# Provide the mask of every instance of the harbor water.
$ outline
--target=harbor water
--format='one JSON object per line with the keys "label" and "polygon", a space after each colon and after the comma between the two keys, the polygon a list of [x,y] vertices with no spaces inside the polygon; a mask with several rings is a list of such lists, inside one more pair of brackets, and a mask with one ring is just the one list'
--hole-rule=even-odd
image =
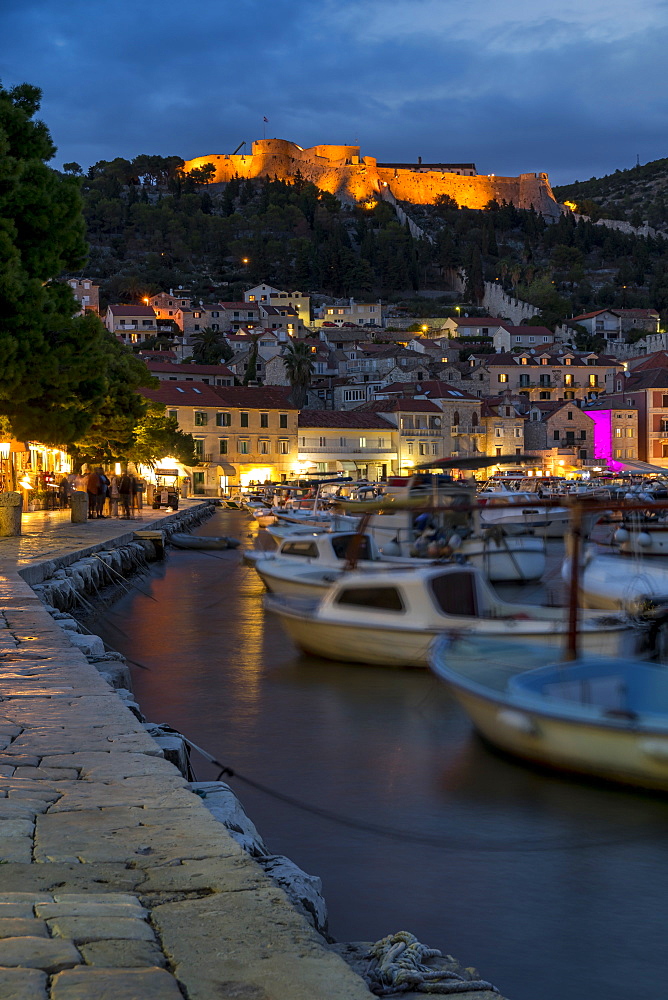
{"label": "harbor water", "polygon": [[[370,940],[404,929],[476,968],[513,1000],[634,1000],[664,995],[668,969],[665,904],[668,857],[668,799],[589,783],[527,767],[497,755],[479,740],[447,690],[426,671],[393,670],[338,663],[300,655],[262,604],[263,587],[254,570],[242,564],[239,551],[169,551],[168,558],[87,625],[132,661],[134,692],[148,720],[170,724],[242,776],[228,779],[273,853],[287,854],[306,871],[322,877],[332,936],[340,941]],[[239,512],[219,511],[196,533],[235,536],[248,546],[255,522]],[[216,779],[218,770],[193,754],[197,779]],[[244,776],[265,787],[259,789],[243,782]]]}

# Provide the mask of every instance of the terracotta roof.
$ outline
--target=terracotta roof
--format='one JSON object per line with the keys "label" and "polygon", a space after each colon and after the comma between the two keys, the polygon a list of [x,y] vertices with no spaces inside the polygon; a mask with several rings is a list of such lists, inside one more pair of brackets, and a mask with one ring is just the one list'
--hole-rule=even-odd
{"label": "terracotta roof", "polygon": [[492,317],[487,316],[483,317],[467,317],[455,318],[455,321],[458,327],[485,326],[506,326],[506,321],[498,317]]}
{"label": "terracotta roof", "polygon": [[149,362],[158,361],[158,359],[163,359],[163,363],[166,365],[170,363],[172,359],[176,362],[177,354],[173,351],[160,351],[142,350],[137,353],[140,358]]}
{"label": "terracotta roof", "polygon": [[224,302],[222,301],[218,304],[223,308],[229,310],[242,310],[259,312],[259,307],[258,303],[250,302]]}
{"label": "terracotta roof", "polygon": [[627,379],[625,376],[622,391],[626,393],[638,390],[653,388],[668,388],[668,368],[655,368],[640,372],[636,375],[634,370]]}
{"label": "terracotta roof", "polygon": [[213,386],[203,383],[163,381],[157,389],[142,389],[141,394],[158,402],[173,406],[178,405],[213,407],[239,407],[251,409],[297,409],[289,400],[290,387],[273,386],[251,387],[231,387]]}
{"label": "terracotta roof", "polygon": [[[401,394],[407,397],[415,393],[421,396],[424,395],[434,399],[442,398],[447,399],[465,399],[478,401],[479,398],[466,391],[454,388],[446,382],[439,380],[422,380],[418,382],[394,382],[382,388],[382,393],[394,393]],[[419,392],[415,386],[420,386]]]}
{"label": "terracotta roof", "polygon": [[434,403],[429,400],[403,397],[390,400],[375,400],[362,404],[353,411],[366,410],[374,412],[429,412],[442,413],[441,409]]}
{"label": "terracotta roof", "polygon": [[543,326],[530,326],[526,325],[520,326],[511,326],[505,323],[503,328],[513,335],[537,335],[544,336],[548,335],[554,341],[554,332]]}
{"label": "terracotta roof", "polygon": [[223,365],[176,364],[168,363],[162,363],[151,358],[146,361],[148,369],[152,372],[163,373],[167,373],[178,376],[182,379],[191,374],[213,375],[233,377],[233,374],[227,366]]}
{"label": "terracotta roof", "polygon": [[632,369],[632,373],[660,368],[668,368],[668,354],[664,351],[659,351],[646,356],[646,358]]}
{"label": "terracotta roof", "polygon": [[114,304],[108,307],[111,312],[116,316],[122,316],[126,315],[141,316],[155,318],[155,313],[153,308],[144,304],[140,305]]}
{"label": "terracotta roof", "polygon": [[393,429],[393,425],[386,419],[373,412],[362,412],[358,409],[346,411],[324,410],[315,410],[307,409],[300,412],[298,423],[300,428],[304,427],[361,428],[367,429],[380,428],[387,430]]}

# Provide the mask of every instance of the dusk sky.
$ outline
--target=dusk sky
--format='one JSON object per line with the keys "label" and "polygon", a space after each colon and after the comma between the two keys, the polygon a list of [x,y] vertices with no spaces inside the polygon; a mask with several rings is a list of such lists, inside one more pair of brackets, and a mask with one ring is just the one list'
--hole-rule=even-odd
{"label": "dusk sky", "polygon": [[5,0],[0,15],[1,36],[0,79],[6,88],[25,81],[43,88],[42,115],[59,149],[53,165],[75,160],[86,169],[97,160],[148,153],[191,157],[232,151],[242,142],[262,138],[263,117],[267,116],[266,136],[290,139],[304,147],[324,143],[355,143],[380,160],[474,161],[480,172],[504,175],[545,170],[555,184],[604,174],[668,155],[668,104],[666,100],[668,13],[667,0],[567,0],[558,5],[544,0],[204,0],[187,4],[164,0]]}

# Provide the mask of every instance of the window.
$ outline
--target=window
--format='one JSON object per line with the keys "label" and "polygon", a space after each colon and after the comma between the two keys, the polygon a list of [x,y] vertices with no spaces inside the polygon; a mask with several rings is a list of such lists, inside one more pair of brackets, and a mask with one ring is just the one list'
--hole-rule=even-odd
{"label": "window", "polygon": [[433,578],[429,584],[437,608],[446,615],[467,616],[475,616],[477,612],[476,587],[475,579],[471,572],[461,571]]}
{"label": "window", "polygon": [[567,386],[572,386],[573,384],[573,377],[572,373],[566,373],[564,376],[564,385]]}
{"label": "window", "polygon": [[339,440],[339,446],[343,448],[347,446],[347,439],[344,437],[340,437]]}
{"label": "window", "polygon": [[[614,458],[622,458],[622,449],[616,449],[614,453]],[[663,445],[663,457],[668,457],[668,446]]]}
{"label": "window", "polygon": [[394,587],[384,586],[368,587],[346,588],[339,593],[336,603],[379,610],[404,611],[404,606],[399,591]]}
{"label": "window", "polygon": [[520,426],[516,426],[514,429],[514,436],[519,439],[522,435],[522,430]]}
{"label": "window", "polygon": [[508,375],[506,374],[499,374],[498,377],[498,382],[501,383],[507,383],[508,381]]}
{"label": "window", "polygon": [[324,436],[320,436],[319,439],[319,446],[322,447],[326,447],[327,445],[327,438]]}
{"label": "window", "polygon": [[549,391],[543,391],[539,393],[539,398],[542,400],[548,400],[552,397],[551,396]]}
{"label": "window", "polygon": [[216,426],[231,426],[231,414],[228,412],[220,412],[216,414]]}
{"label": "window", "polygon": [[585,449],[580,449],[579,452],[579,457],[582,461],[583,460],[587,459],[588,455],[587,450]]}
{"label": "window", "polygon": [[365,390],[361,389],[354,389],[352,390],[344,390],[344,401],[363,401],[366,395]]}
{"label": "window", "polygon": [[501,427],[496,427],[495,430],[495,437],[501,437],[503,432]]}
{"label": "window", "polygon": [[626,435],[629,439],[630,438],[634,437],[634,429],[631,427],[627,427],[626,430]]}
{"label": "window", "polygon": [[570,367],[572,359],[570,358],[565,358],[564,360],[564,364]]}
{"label": "window", "polygon": [[280,555],[297,556],[312,558],[319,558],[318,547],[315,542],[301,541],[285,542],[280,550]]}
{"label": "window", "polygon": [[420,442],[418,446],[420,456],[423,456],[427,454],[427,447],[424,443]]}
{"label": "window", "polygon": [[379,437],[377,442],[377,446],[380,450],[381,449],[385,447],[385,442],[384,438],[380,437]]}
{"label": "window", "polygon": [[580,439],[582,440],[586,440],[587,436],[587,434],[586,429],[580,431]]}
{"label": "window", "polygon": [[270,444],[269,440],[262,440],[259,442],[260,446],[260,454],[266,455],[270,454]]}
{"label": "window", "polygon": [[589,377],[589,385],[595,388],[598,384],[598,378],[597,374],[590,374]]}
{"label": "window", "polygon": [[529,375],[527,374],[523,374],[521,375],[520,376],[520,386],[528,386],[529,384]]}
{"label": "window", "polygon": [[547,365],[548,363],[548,358],[543,357],[542,359],[541,357],[541,365]]}
{"label": "window", "polygon": [[260,413],[260,428],[268,428],[269,424],[269,417],[268,413]]}
{"label": "window", "polygon": [[407,442],[407,451],[408,455],[413,455],[414,448],[414,444],[412,441],[408,441],[410,442]]}
{"label": "window", "polygon": [[559,441],[560,435],[560,431],[556,428],[553,432],[553,440],[558,441]]}
{"label": "window", "polygon": [[522,365],[526,365],[528,364],[528,360],[527,358],[523,356],[520,360],[520,362]]}
{"label": "window", "polygon": [[248,428],[249,424],[249,416],[248,412],[240,412],[240,426]]}
{"label": "window", "polygon": [[539,379],[540,385],[545,386],[549,386],[550,382],[550,374],[540,374]]}
{"label": "window", "polygon": [[437,445],[436,443],[432,443],[431,448],[431,452],[432,456],[437,455],[438,451],[437,450]]}
{"label": "window", "polygon": [[367,441],[366,437],[360,437],[359,440],[359,447],[362,448],[366,448],[367,446]]}
{"label": "window", "polygon": [[199,460],[202,458],[204,453],[204,439],[194,439],[194,448],[195,454]]}
{"label": "window", "polygon": [[249,440],[239,440],[239,454],[249,454]]}
{"label": "window", "polygon": [[496,447],[495,450],[495,454],[497,457],[501,455],[502,454],[502,450],[501,447]]}
{"label": "window", "polygon": [[228,455],[228,439],[219,439],[219,455]]}
{"label": "window", "polygon": [[194,416],[194,422],[195,426],[207,426],[207,416],[208,418],[207,412],[195,411]]}
{"label": "window", "polygon": [[287,429],[288,425],[288,414],[281,413],[279,416],[279,428],[283,429]]}
{"label": "window", "polygon": [[286,440],[279,440],[279,453],[283,455],[289,454],[289,442]]}
{"label": "window", "polygon": [[174,409],[172,409],[168,411],[168,417],[175,420],[178,420],[178,411]]}
{"label": "window", "polygon": [[573,411],[567,411],[567,419],[569,420],[573,420]]}

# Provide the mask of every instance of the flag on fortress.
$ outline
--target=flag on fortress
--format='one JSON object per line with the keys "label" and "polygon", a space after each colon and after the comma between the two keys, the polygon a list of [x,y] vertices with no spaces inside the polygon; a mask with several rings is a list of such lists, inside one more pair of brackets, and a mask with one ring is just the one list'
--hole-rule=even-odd
{"label": "flag on fortress", "polygon": [[263,121],[266,123],[270,122],[268,121],[270,120],[266,117],[263,117]]}

